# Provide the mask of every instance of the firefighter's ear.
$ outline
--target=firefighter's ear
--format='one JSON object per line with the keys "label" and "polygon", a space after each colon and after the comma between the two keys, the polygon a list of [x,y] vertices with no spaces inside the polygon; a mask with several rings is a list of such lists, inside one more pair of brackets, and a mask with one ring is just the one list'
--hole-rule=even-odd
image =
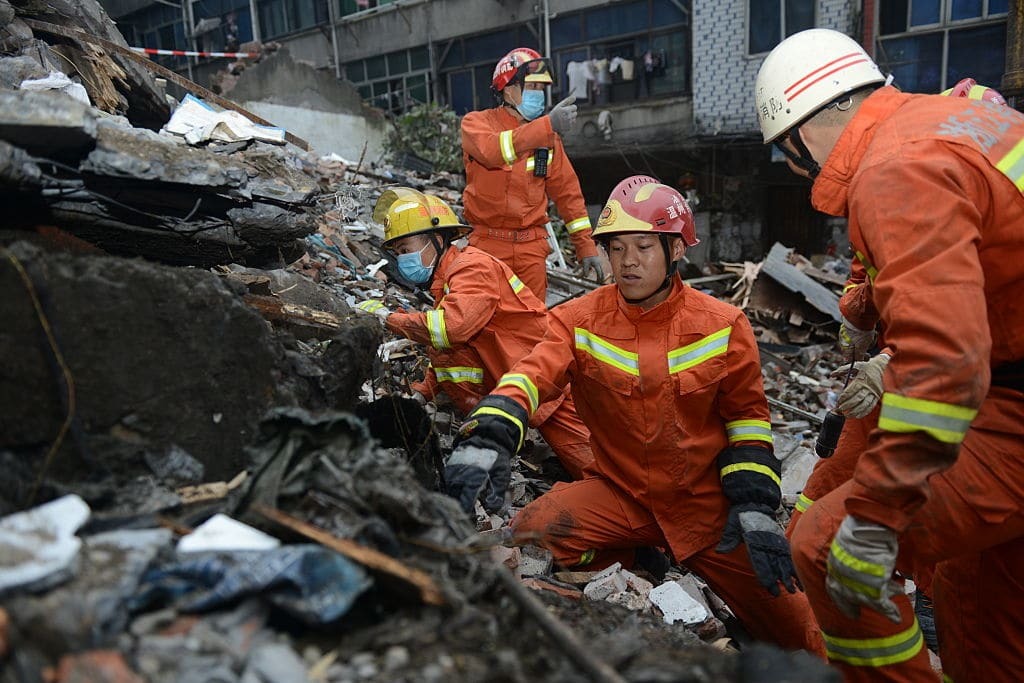
{"label": "firefighter's ear", "polygon": [[672,254],[671,261],[678,261],[682,259],[685,253],[685,245],[683,239],[679,238],[672,239]]}

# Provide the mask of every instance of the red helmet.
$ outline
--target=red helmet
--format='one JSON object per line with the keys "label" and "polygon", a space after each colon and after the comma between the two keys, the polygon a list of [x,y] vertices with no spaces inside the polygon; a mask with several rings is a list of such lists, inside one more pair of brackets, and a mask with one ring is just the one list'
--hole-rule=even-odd
{"label": "red helmet", "polygon": [[661,183],[650,176],[637,175],[624,179],[613,190],[591,235],[596,239],[607,238],[615,234],[649,232],[680,236],[688,248],[698,244],[692,212],[685,199],[677,190]]}
{"label": "red helmet", "polygon": [[976,81],[972,78],[966,78],[959,81],[955,86],[943,92],[940,94],[955,97],[962,97],[970,99],[986,101],[1002,105],[1006,105],[1007,103],[1004,97],[996,90],[986,86],[978,85]]}
{"label": "red helmet", "polygon": [[521,47],[511,51],[501,58],[495,67],[492,77],[492,87],[495,92],[499,93],[512,82],[538,82],[550,84],[553,82],[549,62],[533,49]]}

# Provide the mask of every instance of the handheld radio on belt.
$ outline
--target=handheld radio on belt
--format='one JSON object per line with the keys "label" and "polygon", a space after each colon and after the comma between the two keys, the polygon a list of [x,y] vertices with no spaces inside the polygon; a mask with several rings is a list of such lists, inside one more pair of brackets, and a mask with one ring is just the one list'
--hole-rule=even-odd
{"label": "handheld radio on belt", "polygon": [[[845,424],[846,416],[829,410],[825,416],[815,444],[815,453],[822,458],[827,458],[833,455]],[[855,364],[855,357],[851,352],[851,363],[844,384],[844,389],[848,386]]]}
{"label": "handheld radio on belt", "polygon": [[535,156],[534,175],[537,177],[544,177],[547,175],[548,165],[548,158],[549,150],[546,148],[538,148],[535,152]]}

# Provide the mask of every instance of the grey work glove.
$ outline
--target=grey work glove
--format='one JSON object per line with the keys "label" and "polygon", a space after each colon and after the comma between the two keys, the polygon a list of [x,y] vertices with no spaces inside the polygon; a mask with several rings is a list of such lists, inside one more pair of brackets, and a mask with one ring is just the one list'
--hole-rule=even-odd
{"label": "grey work glove", "polygon": [[601,260],[599,256],[591,256],[582,258],[583,275],[585,276],[589,271],[593,271],[594,275],[594,279],[598,282],[603,282],[604,278],[603,268]]}
{"label": "grey work glove", "polygon": [[[859,361],[854,364],[855,376],[839,396],[836,407],[836,411],[848,417],[863,418],[871,412],[883,394],[883,374],[890,360],[890,356],[883,353],[875,356],[867,361]],[[832,376],[841,376],[847,372],[847,367],[843,366],[832,372]]]}
{"label": "grey work glove", "polygon": [[558,134],[563,136],[571,131],[576,120],[578,111],[577,107],[574,103],[577,96],[571,95],[554,106],[548,114],[552,128]]}
{"label": "grey work glove", "polygon": [[790,548],[783,529],[774,518],[774,512],[766,506],[752,503],[731,506],[722,538],[715,550],[720,553],[730,553],[742,542],[746,544],[751,563],[759,583],[774,596],[780,595],[778,583],[782,583],[790,593],[796,592],[799,582],[792,560]]}
{"label": "grey work glove", "polygon": [[893,529],[847,515],[841,524],[831,545],[827,563],[826,590],[843,615],[854,620],[859,617],[861,605],[877,611],[895,623],[900,623],[900,612],[891,597],[904,593],[902,586],[892,579],[898,551],[897,534]]}
{"label": "grey work glove", "polygon": [[874,330],[860,330],[843,316],[839,331],[839,342],[840,348],[846,352],[847,358],[852,350],[855,359],[863,358],[875,342],[877,335]]}

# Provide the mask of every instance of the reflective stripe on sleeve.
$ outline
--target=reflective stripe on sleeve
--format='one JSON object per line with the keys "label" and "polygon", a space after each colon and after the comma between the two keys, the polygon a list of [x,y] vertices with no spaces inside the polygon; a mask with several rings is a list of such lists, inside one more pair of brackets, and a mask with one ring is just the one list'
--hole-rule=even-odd
{"label": "reflective stripe on sleeve", "polygon": [[739,420],[728,422],[725,424],[729,443],[734,443],[742,441],[763,441],[768,443],[772,443],[772,436],[770,423],[762,420]]}
{"label": "reflective stripe on sleeve", "polygon": [[829,659],[843,662],[852,665],[878,667],[892,665],[910,660],[920,652],[923,646],[923,635],[915,617],[913,625],[904,631],[889,637],[861,639],[836,637],[823,632],[827,655]]}
{"label": "reflective stripe on sleeve", "polygon": [[714,333],[698,341],[683,347],[668,352],[668,365],[670,374],[674,374],[696,366],[716,356],[726,353],[731,332],[731,326]]}
{"label": "reflective stripe on sleeve", "polygon": [[602,339],[596,335],[582,328],[574,328],[576,349],[587,353],[596,359],[639,378],[639,369],[638,354],[624,350]]}
{"label": "reflective stripe on sleeve", "polygon": [[729,465],[720,469],[720,478],[723,479],[728,475],[736,472],[747,471],[761,474],[767,476],[774,481],[777,485],[781,485],[781,478],[770,467],[761,464],[749,462],[742,462]]}
{"label": "reflective stripe on sleeve", "polygon": [[806,510],[815,502],[801,492],[795,505],[795,510],[802,513],[807,511]]}
{"label": "reflective stripe on sleeve", "polygon": [[940,442],[951,444],[961,443],[978,411],[972,408],[923,399],[918,399],[887,392],[883,396],[878,425],[880,429],[891,432],[906,433],[922,431]]}
{"label": "reflective stripe on sleeve", "polygon": [[1024,191],[1024,140],[1020,140],[996,165],[996,168],[1010,179],[1020,191]]}
{"label": "reflective stripe on sleeve", "polygon": [[855,251],[855,256],[865,268],[869,279],[872,283],[876,277],[878,272],[876,268],[868,261],[866,256],[861,251]]}
{"label": "reflective stripe on sleeve", "polygon": [[511,165],[516,161],[516,155],[513,142],[513,130],[508,130],[500,133],[499,138],[499,143],[502,156],[507,165]]}
{"label": "reflective stripe on sleeve", "polygon": [[484,377],[484,368],[464,366],[454,366],[452,367],[435,367],[434,370],[438,382],[467,383],[482,384]]}
{"label": "reflective stripe on sleeve", "polygon": [[589,217],[585,216],[566,223],[566,229],[571,234],[586,229],[592,228],[592,226]]}
{"label": "reflective stripe on sleeve", "polygon": [[444,309],[438,309],[427,312],[426,317],[427,326],[431,339],[431,344],[438,349],[447,349],[451,347],[447,334],[445,320],[445,313]]}
{"label": "reflective stripe on sleeve", "polygon": [[515,373],[506,373],[499,381],[497,388],[505,386],[514,386],[520,388],[526,395],[529,402],[529,414],[532,415],[537,409],[539,402],[539,395],[538,390],[535,384],[530,378],[523,374]]}
{"label": "reflective stripe on sleeve", "polygon": [[517,295],[525,286],[518,276],[514,275],[508,280],[512,288]]}

